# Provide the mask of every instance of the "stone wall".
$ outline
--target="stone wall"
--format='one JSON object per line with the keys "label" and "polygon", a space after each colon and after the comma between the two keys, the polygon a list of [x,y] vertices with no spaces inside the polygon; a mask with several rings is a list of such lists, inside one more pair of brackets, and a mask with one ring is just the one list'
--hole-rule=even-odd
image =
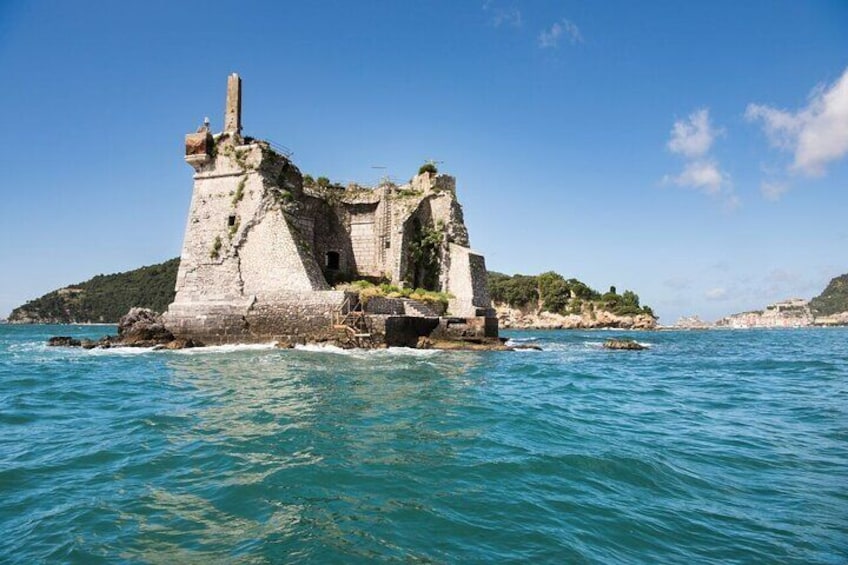
{"label": "stone wall", "polygon": [[199,302],[191,304],[172,304],[164,318],[166,326],[176,337],[196,339],[208,345],[231,343],[268,343],[274,341],[293,344],[336,339],[340,335],[333,328],[333,315],[340,308],[348,294],[340,291],[308,291],[304,292],[282,292],[274,296],[267,296],[264,301],[255,300],[240,303],[208,302]]}
{"label": "stone wall", "polygon": [[378,276],[383,272],[377,253],[377,245],[378,237],[375,214],[378,204],[364,204],[347,206],[350,225],[349,231],[355,269],[358,274],[365,276]]}
{"label": "stone wall", "polygon": [[411,347],[413,348],[417,346],[419,337],[428,336],[439,326],[439,318],[426,318],[402,316],[390,316],[385,319],[385,342],[388,347]]}
{"label": "stone wall", "polygon": [[246,318],[249,325],[249,330],[252,340],[264,342],[273,340],[290,343],[301,343],[333,339],[339,335],[333,328],[333,315],[340,308],[347,294],[340,291],[319,291],[317,292],[282,293],[253,305]]}
{"label": "stone wall", "polygon": [[365,312],[371,315],[405,315],[405,302],[399,299],[382,297],[378,296],[374,296],[368,298],[364,308]]}
{"label": "stone wall", "polygon": [[474,316],[488,313],[483,311],[490,309],[491,301],[488,292],[485,262],[484,257],[465,247],[455,244],[449,244],[449,268],[446,289],[453,297],[449,303],[448,311],[454,316]]}
{"label": "stone wall", "polygon": [[248,303],[208,302],[198,302],[189,304],[172,304],[164,315],[163,320],[169,331],[179,338],[190,339],[207,344],[245,343],[253,341],[249,333],[246,318],[249,307]]}
{"label": "stone wall", "polygon": [[265,160],[263,148],[257,144],[234,146],[222,143],[216,158],[195,175],[195,183],[177,281],[176,303],[210,299],[227,300],[242,296],[260,295],[281,289],[296,290],[320,290],[328,288],[321,271],[310,254],[308,244],[302,237],[295,219],[286,209],[282,192],[271,176],[275,171],[261,167]]}
{"label": "stone wall", "polygon": [[438,327],[428,336],[435,339],[462,340],[467,340],[489,338],[498,338],[498,321],[497,317],[475,316],[466,318],[448,317],[444,317],[439,320]]}

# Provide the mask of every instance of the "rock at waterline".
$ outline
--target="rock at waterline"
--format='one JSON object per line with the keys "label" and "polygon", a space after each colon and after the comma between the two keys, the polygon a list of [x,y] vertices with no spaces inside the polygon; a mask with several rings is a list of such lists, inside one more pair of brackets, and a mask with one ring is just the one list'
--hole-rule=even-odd
{"label": "rock at waterline", "polygon": [[131,308],[129,312],[119,320],[118,329],[118,340],[124,345],[146,347],[166,344],[174,340],[173,334],[167,330],[161,320],[160,315],[147,308]]}
{"label": "rock at waterline", "polygon": [[97,340],[80,340],[67,336],[61,336],[51,337],[48,341],[49,346],[83,347],[85,349],[120,347],[149,347],[159,349],[181,349],[193,347],[203,347],[202,343],[189,339],[176,338],[163,324],[160,315],[147,308],[133,308],[119,320],[117,336],[105,336]]}
{"label": "rock at waterline", "polygon": [[81,345],[80,340],[73,338],[69,336],[56,336],[49,338],[47,345],[50,346],[60,346],[77,347]]}
{"label": "rock at waterline", "polygon": [[604,348],[614,350],[643,350],[647,349],[647,346],[641,344],[631,339],[607,339],[603,345]]}

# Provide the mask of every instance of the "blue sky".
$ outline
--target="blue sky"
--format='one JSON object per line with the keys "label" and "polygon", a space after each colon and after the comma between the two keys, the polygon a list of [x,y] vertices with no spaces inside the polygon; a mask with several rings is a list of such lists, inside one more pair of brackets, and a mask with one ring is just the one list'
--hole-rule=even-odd
{"label": "blue sky", "polygon": [[50,290],[92,277],[161,261],[179,255],[192,185],[191,168],[182,161],[183,137],[209,116],[214,130],[221,129],[227,73],[238,72],[244,80],[244,133],[286,145],[302,171],[344,182],[374,183],[383,174],[407,180],[427,158],[442,161],[441,170],[456,175],[473,246],[486,255],[488,268],[512,274],[555,270],[603,290],[611,285],[636,291],[668,323],[691,313],[711,319],[792,296],[812,297],[848,264],[848,2],[747,1],[673,2],[528,2],[490,1],[402,2],[28,2],[0,0],[2,210],[0,260],[0,315]]}

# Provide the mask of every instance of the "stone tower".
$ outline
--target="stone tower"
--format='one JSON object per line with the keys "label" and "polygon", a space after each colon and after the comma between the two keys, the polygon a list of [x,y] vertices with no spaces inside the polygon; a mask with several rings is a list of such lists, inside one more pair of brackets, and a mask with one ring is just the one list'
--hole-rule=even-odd
{"label": "stone tower", "polygon": [[241,115],[242,110],[241,93],[241,79],[235,72],[228,76],[226,105],[224,125],[224,132],[228,133],[232,135],[240,136],[242,128]]}
{"label": "stone tower", "polygon": [[[483,256],[471,250],[453,177],[424,172],[402,187],[387,184],[372,188],[309,183],[287,155],[273,149],[268,142],[241,137],[241,78],[234,73],[228,77],[224,131],[213,135],[205,125],[185,137],[185,160],[194,170],[194,185],[177,279],[175,299],[165,314],[165,323],[175,335],[212,343],[282,340],[311,342],[332,336],[334,316],[341,310],[359,302],[358,293],[332,289],[340,281],[363,279],[441,291],[451,294],[448,313],[465,320],[480,319],[472,325],[487,335],[498,334],[486,286],[486,271]],[[392,341],[389,328],[406,324],[388,318],[435,316],[401,299],[370,302],[369,308],[388,344]]]}

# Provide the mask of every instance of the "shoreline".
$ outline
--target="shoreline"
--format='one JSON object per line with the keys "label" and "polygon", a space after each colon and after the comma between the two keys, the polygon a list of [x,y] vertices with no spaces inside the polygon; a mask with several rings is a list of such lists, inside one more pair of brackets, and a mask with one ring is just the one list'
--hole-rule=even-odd
{"label": "shoreline", "polygon": [[[618,327],[614,326],[600,327],[562,327],[540,326],[506,327],[502,327],[501,330],[512,331],[634,331],[639,332],[674,331],[739,330],[768,329],[787,330],[829,328],[841,328],[848,327],[848,324],[811,324],[800,326],[748,326],[744,327],[718,326],[713,325],[701,327],[689,327],[668,325],[659,325],[653,328],[633,327]],[[92,327],[108,327],[117,326],[118,322],[108,323],[96,322],[16,322],[0,321],[0,326],[69,326]]]}

